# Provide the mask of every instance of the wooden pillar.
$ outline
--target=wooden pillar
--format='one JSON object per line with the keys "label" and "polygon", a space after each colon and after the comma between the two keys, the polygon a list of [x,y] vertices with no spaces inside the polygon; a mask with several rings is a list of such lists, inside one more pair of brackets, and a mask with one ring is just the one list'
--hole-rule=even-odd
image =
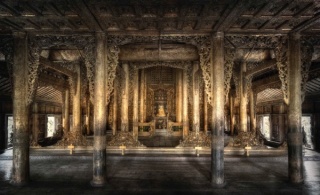
{"label": "wooden pillar", "polygon": [[85,121],[86,127],[86,134],[89,135],[90,135],[90,125],[91,127],[90,120],[91,104],[89,94],[86,101],[86,116],[85,120],[87,121]]}
{"label": "wooden pillar", "polygon": [[224,101],[225,97],[224,90],[224,34],[221,32],[216,32],[212,37],[211,48],[212,82],[212,98],[213,96],[212,103],[213,108],[212,115],[212,128],[211,132],[212,136],[211,153],[211,184],[214,186],[220,187],[224,185],[224,123]]}
{"label": "wooden pillar", "polygon": [[39,112],[38,103],[34,102],[33,107],[33,118],[32,133],[32,138],[34,143],[38,143],[39,126]]}
{"label": "wooden pillar", "polygon": [[146,82],[145,70],[143,69],[141,70],[140,79],[140,122],[145,122],[146,118],[145,100]]}
{"label": "wooden pillar", "polygon": [[134,70],[133,77],[134,75],[133,82],[134,87],[133,96],[133,137],[137,139],[138,139],[138,126],[139,118],[138,113],[139,105],[139,84],[138,79],[139,81],[138,74],[138,69],[135,68]]}
{"label": "wooden pillar", "polygon": [[64,101],[63,108],[64,106],[63,115],[63,125],[64,133],[65,133],[69,132],[70,128],[70,91],[68,88],[65,90],[64,97]]}
{"label": "wooden pillar", "polygon": [[28,97],[28,67],[27,34],[21,32],[17,32],[13,34],[14,38],[13,69],[13,130],[13,158],[12,177],[11,182],[13,185],[22,186],[29,182],[29,132],[28,125],[29,113],[30,109],[27,101]]}
{"label": "wooden pillar", "polygon": [[107,61],[106,56],[106,39],[105,34],[101,32],[96,32],[96,54],[95,75],[94,98],[94,134],[93,157],[93,178],[90,184],[95,187],[101,187],[105,185],[106,181],[106,119],[105,117],[107,113],[106,106],[106,83],[105,81],[107,72],[106,71],[106,67]]}
{"label": "wooden pillar", "polygon": [[75,133],[82,133],[81,130],[81,81],[80,68],[80,64],[75,68],[76,70],[76,78],[74,78],[73,87],[73,102],[72,106],[73,110],[72,114],[73,118],[72,132]]}
{"label": "wooden pillar", "polygon": [[286,133],[287,132],[285,128],[285,105],[283,102],[280,106],[279,111],[279,136],[280,134],[279,138],[280,142],[284,141]]}
{"label": "wooden pillar", "polygon": [[252,89],[250,89],[250,94],[249,92],[250,98],[249,96],[250,100],[249,98],[250,108],[250,131],[254,133],[255,135],[256,131],[256,117],[255,108],[255,104],[254,91],[253,93]]}
{"label": "wooden pillar", "polygon": [[289,37],[289,49],[288,47],[289,54],[288,83],[289,104],[288,105],[288,146],[289,180],[293,183],[299,183],[303,182],[303,168],[302,145],[302,141],[303,137],[301,129],[302,102],[301,99],[301,64],[300,41],[300,34],[290,34]]}
{"label": "wooden pillar", "polygon": [[230,131],[231,135],[234,135],[234,97],[231,95],[230,94],[229,101],[230,117]]}
{"label": "wooden pillar", "polygon": [[240,81],[239,85],[240,89],[240,132],[247,132],[247,124],[248,120],[247,111],[247,84],[245,75],[246,73],[246,64],[245,62],[241,64],[240,73]]}
{"label": "wooden pillar", "polygon": [[114,83],[113,101],[113,113],[112,130],[112,134],[115,135],[117,130],[118,117],[117,112],[118,114],[118,78],[115,78]]}
{"label": "wooden pillar", "polygon": [[127,63],[123,63],[122,66],[124,73],[124,87],[123,85],[122,90],[121,111],[121,131],[129,131],[129,126],[128,111],[128,107],[129,101],[128,103],[129,83],[129,67]]}
{"label": "wooden pillar", "polygon": [[182,106],[182,70],[180,69],[176,69],[176,122],[182,122],[182,108],[181,110]]}
{"label": "wooden pillar", "polygon": [[199,73],[198,75],[199,66],[198,64],[194,64],[193,67],[193,131],[195,131],[198,133],[199,133],[200,125],[200,107],[199,109],[200,101],[199,97],[200,99],[199,93],[200,95],[199,82]]}
{"label": "wooden pillar", "polygon": [[183,139],[184,137],[185,139],[189,132],[189,127],[188,110],[188,77],[187,70],[183,70],[183,109],[182,107],[183,111]]}
{"label": "wooden pillar", "polygon": [[204,100],[204,131],[206,135],[208,131],[208,97],[204,89],[204,98],[203,96]]}

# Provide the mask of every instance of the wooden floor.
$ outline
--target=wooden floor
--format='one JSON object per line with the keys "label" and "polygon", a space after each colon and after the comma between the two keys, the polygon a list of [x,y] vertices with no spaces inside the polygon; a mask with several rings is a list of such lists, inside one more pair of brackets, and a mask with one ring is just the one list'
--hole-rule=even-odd
{"label": "wooden floor", "polygon": [[320,188],[320,154],[311,151],[307,151],[304,160],[304,170],[305,180],[304,184],[298,185],[293,185],[288,182],[288,168],[287,156],[269,156],[261,157],[225,156],[225,176],[226,186],[223,188],[213,188],[210,184],[210,155],[202,155],[199,157],[192,155],[161,155],[129,154],[124,156],[113,154],[108,154],[107,161],[107,185],[102,188],[94,188],[89,185],[92,178],[92,154],[88,153],[69,155],[66,153],[62,155],[53,150],[44,152],[32,150],[30,158],[30,176],[32,181],[26,187],[18,188],[10,185],[10,180],[12,172],[12,150],[9,150],[0,155],[0,194],[115,194],[159,194],[163,195],[168,194],[288,194],[292,195],[297,194],[319,194]]}

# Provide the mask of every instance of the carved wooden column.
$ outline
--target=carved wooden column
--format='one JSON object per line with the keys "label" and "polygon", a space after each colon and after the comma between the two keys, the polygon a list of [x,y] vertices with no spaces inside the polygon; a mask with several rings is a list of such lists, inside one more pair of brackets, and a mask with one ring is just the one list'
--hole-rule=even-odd
{"label": "carved wooden column", "polygon": [[112,130],[112,134],[115,135],[117,130],[118,117],[117,112],[118,114],[118,78],[115,78],[114,83],[113,101],[113,115]]}
{"label": "carved wooden column", "polygon": [[63,109],[64,107],[63,112],[63,125],[64,133],[65,133],[69,132],[70,126],[70,90],[67,88],[64,93],[64,100]]}
{"label": "carved wooden column", "polygon": [[28,92],[28,66],[27,33],[17,32],[13,34],[14,38],[13,69],[13,132],[13,159],[12,176],[11,183],[14,185],[21,186],[26,184],[29,180],[29,137],[28,120],[29,115]]}
{"label": "carved wooden column", "polygon": [[285,138],[285,134],[286,136],[287,130],[285,128],[285,105],[283,102],[280,106],[279,111],[279,131],[280,129],[279,135],[279,139],[281,143]]}
{"label": "carved wooden column", "polygon": [[289,46],[288,51],[289,51],[288,84],[289,103],[288,106],[288,150],[289,172],[289,180],[293,183],[299,183],[303,182],[303,168],[302,145],[302,139],[303,137],[301,129],[302,102],[301,99],[301,64],[300,41],[300,34],[290,34],[289,37]]}
{"label": "carved wooden column", "polygon": [[212,82],[212,104],[213,108],[212,115],[212,127],[211,132],[212,136],[211,153],[211,185],[220,187],[224,185],[224,101],[225,97],[224,90],[224,35],[222,32],[218,32],[212,36],[211,48],[211,52]]}
{"label": "carved wooden column", "polygon": [[128,110],[129,98],[128,100],[129,86],[129,67],[127,63],[123,63],[122,66],[124,73],[124,77],[126,77],[122,79],[125,79],[122,81],[124,85],[122,86],[122,90],[121,111],[121,131],[129,131],[129,128]]}
{"label": "carved wooden column", "polygon": [[39,112],[38,103],[34,102],[33,107],[33,118],[32,135],[33,142],[36,146],[38,142],[39,126]]}
{"label": "carved wooden column", "polygon": [[81,79],[80,68],[80,64],[75,68],[76,72],[76,78],[74,78],[73,87],[73,103],[72,107],[73,111],[72,113],[73,117],[73,121],[72,130],[73,134],[79,134],[83,133],[81,131]]}
{"label": "carved wooden column", "polygon": [[252,89],[248,89],[250,90],[249,95],[250,97],[249,101],[250,105],[250,131],[254,133],[255,135],[256,131],[256,120],[255,105],[256,107],[255,102],[255,97],[254,93]]}
{"label": "carved wooden column", "polygon": [[137,139],[138,139],[138,126],[139,118],[138,113],[139,105],[139,84],[138,79],[139,81],[138,74],[138,69],[136,68],[134,68],[133,79],[133,83],[134,87],[133,92],[133,137]]}
{"label": "carved wooden column", "polygon": [[246,64],[244,61],[240,66],[240,77],[239,81],[240,81],[239,85],[239,89],[240,103],[240,132],[247,132],[247,111],[247,84],[246,80],[247,80],[245,76],[246,72]]}
{"label": "carved wooden column", "polygon": [[188,110],[188,75],[187,70],[183,70],[183,103],[183,121],[183,139],[184,137],[185,139],[189,132],[189,127]]}
{"label": "carved wooden column", "polygon": [[199,82],[199,73],[198,75],[199,66],[198,64],[194,64],[193,67],[193,103],[193,131],[196,131],[196,133],[199,133],[200,123],[200,110],[199,106],[200,104],[200,100],[199,93],[200,95]]}
{"label": "carved wooden column", "polygon": [[182,106],[182,70],[180,69],[176,69],[176,122],[182,122],[182,114],[181,110]]}
{"label": "carved wooden column", "polygon": [[229,101],[230,117],[230,135],[234,135],[234,98],[231,94],[229,97]]}
{"label": "carved wooden column", "polygon": [[205,89],[203,95],[204,93],[204,131],[206,135],[208,131],[208,97],[205,91]]}
{"label": "carved wooden column", "polygon": [[88,95],[86,102],[86,116],[85,120],[86,128],[86,134],[89,135],[90,133],[90,125],[91,127],[90,120],[91,104],[89,96]]}
{"label": "carved wooden column", "polygon": [[96,55],[95,74],[94,97],[94,134],[93,157],[93,178],[90,184],[95,187],[101,187],[105,185],[106,179],[105,180],[106,174],[106,119],[105,117],[107,113],[106,106],[106,82],[105,82],[107,71],[106,73],[106,69],[107,59],[105,59],[106,55],[106,38],[104,33],[98,32],[96,35]]}
{"label": "carved wooden column", "polygon": [[145,93],[146,89],[146,79],[145,70],[143,69],[141,70],[140,79],[140,122],[145,122],[146,118],[145,99],[146,99]]}

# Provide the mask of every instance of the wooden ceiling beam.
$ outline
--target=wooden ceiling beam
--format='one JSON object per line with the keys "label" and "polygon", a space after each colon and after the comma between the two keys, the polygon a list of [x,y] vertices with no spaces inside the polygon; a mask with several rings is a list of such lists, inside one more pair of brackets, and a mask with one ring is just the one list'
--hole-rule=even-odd
{"label": "wooden ceiling beam", "polygon": [[52,69],[58,72],[67,76],[73,77],[72,78],[76,76],[76,73],[69,70],[45,58],[41,57],[40,60],[40,65],[41,63],[44,67]]}
{"label": "wooden ceiling beam", "polygon": [[68,83],[67,82],[63,80],[57,79],[56,78],[49,75],[47,75],[39,74],[39,86],[54,86],[61,89],[65,89],[69,87]]}
{"label": "wooden ceiling beam", "polygon": [[70,5],[74,7],[74,8],[77,12],[79,16],[89,28],[92,31],[102,31],[104,30],[98,20],[90,10],[86,3],[82,0],[69,0]]}
{"label": "wooden ceiling beam", "polygon": [[313,26],[313,25],[320,24],[320,12],[316,14],[316,15],[305,22],[297,26],[291,30],[291,33],[298,33],[307,29]]}
{"label": "wooden ceiling beam", "polygon": [[[296,1],[292,1],[289,3],[284,4],[278,12],[273,15],[273,18],[267,21],[265,22],[267,23],[262,24],[264,25],[260,27],[259,30],[262,29],[262,30],[265,29],[266,25],[271,23],[271,24],[277,21],[278,19],[279,21],[279,17],[283,12],[284,10],[293,3]],[[276,30],[280,28],[282,28],[280,27],[286,23],[287,22],[284,22],[282,23],[276,27]]]}
{"label": "wooden ceiling beam", "polygon": [[216,31],[226,31],[229,29],[233,22],[237,21],[235,20],[246,10],[244,9],[248,8],[250,4],[251,6],[252,0],[238,0],[236,3],[232,4],[229,5],[227,9],[229,9],[229,11],[226,10],[219,20],[218,25],[217,23],[213,30]]}
{"label": "wooden ceiling beam", "polygon": [[250,70],[246,72],[246,76],[248,77],[249,76],[254,76],[256,74],[262,73],[267,70],[276,67],[276,60],[266,60],[268,61],[264,61],[263,64],[262,64],[257,67]]}

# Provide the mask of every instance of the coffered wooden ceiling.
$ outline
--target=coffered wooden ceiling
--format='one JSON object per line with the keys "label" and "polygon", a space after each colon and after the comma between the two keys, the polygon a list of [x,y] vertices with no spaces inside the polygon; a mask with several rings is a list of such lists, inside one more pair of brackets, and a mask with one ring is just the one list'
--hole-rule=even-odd
{"label": "coffered wooden ceiling", "polygon": [[[222,31],[230,35],[259,35],[286,34],[292,32],[299,32],[303,35],[320,35],[320,0],[187,0],[0,0],[0,35],[10,34],[14,31],[24,31],[34,34],[54,34],[52,35],[90,33],[103,30],[109,34],[119,34],[128,35],[137,34],[141,35],[180,34],[208,34],[218,31]],[[248,62],[248,74],[253,74],[253,87],[266,85],[265,89],[258,92],[258,103],[282,98],[282,94],[274,57],[273,50],[269,48],[255,48],[244,46],[240,43],[237,48],[236,60],[241,60],[245,55]],[[66,75],[54,71],[47,66],[40,74],[40,78],[45,84],[38,87],[38,100],[47,100],[62,103],[60,87],[67,84]],[[312,67],[315,76],[311,75],[306,86],[306,95],[320,94],[319,64],[320,60],[320,48],[315,48]],[[10,78],[4,62],[0,67],[0,94],[12,94]],[[64,60],[73,56],[72,51],[51,52],[49,60]],[[60,83],[50,81],[51,75],[57,75],[63,78]],[[157,40],[154,46],[158,47]],[[5,60],[0,57],[0,61]]]}
{"label": "coffered wooden ceiling", "polygon": [[101,30],[111,32],[144,32],[151,31],[164,33],[169,32],[186,33],[184,32],[202,33],[216,31],[222,31],[230,33],[238,33],[245,32],[258,33],[286,33],[292,31],[302,31],[306,33],[320,33],[319,14],[319,0],[313,0],[211,0],[116,0],[41,0],[2,0],[0,3],[0,32],[9,32],[13,30],[19,30],[37,32],[51,31],[76,32],[89,32]]}

